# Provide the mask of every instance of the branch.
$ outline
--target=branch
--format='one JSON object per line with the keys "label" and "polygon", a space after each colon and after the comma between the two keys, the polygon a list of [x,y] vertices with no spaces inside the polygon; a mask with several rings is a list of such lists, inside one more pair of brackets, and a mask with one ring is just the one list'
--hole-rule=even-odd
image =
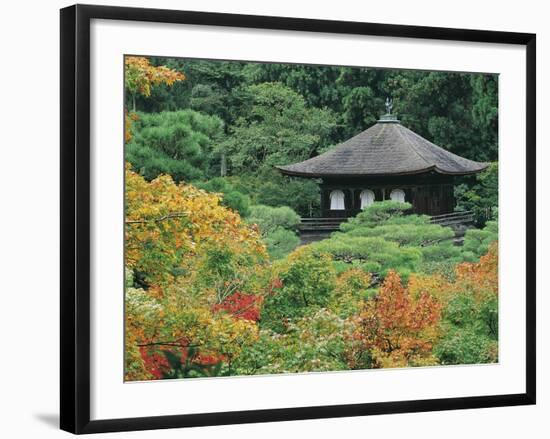
{"label": "branch", "polygon": [[250,309],[254,308],[257,304],[255,300],[248,305],[230,314],[233,314],[235,317],[243,314]]}
{"label": "branch", "polygon": [[421,247],[425,247],[430,245],[437,244],[444,241],[450,240],[455,238],[455,236],[450,237],[442,238],[441,238],[423,241],[420,244]]}
{"label": "branch", "polygon": [[200,344],[190,344],[184,345],[180,343],[176,342],[151,342],[149,343],[137,344],[138,347],[157,346],[155,345],[166,346],[170,346],[186,348],[193,347],[198,347],[202,345]]}
{"label": "branch", "polygon": [[174,213],[170,213],[160,217],[146,220],[127,220],[126,219],[125,224],[141,224],[155,222],[161,222],[169,219],[185,217],[188,216],[187,213],[183,212],[176,212]]}

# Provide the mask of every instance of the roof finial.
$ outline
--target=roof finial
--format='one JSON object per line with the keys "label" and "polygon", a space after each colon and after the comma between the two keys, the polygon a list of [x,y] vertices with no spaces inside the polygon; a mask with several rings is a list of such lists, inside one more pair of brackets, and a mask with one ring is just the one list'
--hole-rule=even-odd
{"label": "roof finial", "polygon": [[388,96],[385,101],[386,114],[382,115],[378,121],[378,122],[385,123],[399,123],[399,121],[396,116],[395,114],[392,114],[393,106],[393,98]]}
{"label": "roof finial", "polygon": [[385,104],[386,110],[386,114],[389,115],[390,115],[393,108],[393,99],[387,96]]}

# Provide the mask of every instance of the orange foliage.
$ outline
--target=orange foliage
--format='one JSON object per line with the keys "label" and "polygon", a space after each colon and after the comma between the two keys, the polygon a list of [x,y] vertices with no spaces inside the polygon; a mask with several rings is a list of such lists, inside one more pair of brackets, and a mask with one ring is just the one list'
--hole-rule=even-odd
{"label": "orange foliage", "polygon": [[434,296],[443,304],[447,304],[455,295],[463,293],[473,293],[477,300],[481,300],[489,296],[498,294],[498,242],[494,242],[489,248],[488,253],[480,258],[479,262],[475,263],[468,262],[457,265],[455,270],[456,278],[453,282],[449,281],[438,275],[425,275],[415,274],[411,275],[409,282],[409,291],[415,296],[424,293],[428,293]]}
{"label": "orange foliage", "polygon": [[468,288],[469,290],[481,292],[481,291],[496,295],[498,294],[498,242],[494,242],[490,247],[488,253],[480,258],[479,263],[464,263],[459,265],[456,270],[457,276],[456,284],[461,284],[462,288]]}
{"label": "orange foliage", "polygon": [[[356,342],[355,349],[370,351],[372,356],[372,367],[403,367],[436,364],[437,360],[432,354],[433,343],[438,336],[438,325],[441,315],[441,306],[430,293],[422,292],[415,298],[402,284],[399,275],[391,270],[386,277],[377,296],[367,301],[363,309],[354,320],[356,327],[353,337]],[[351,368],[356,367],[351,359]]]}

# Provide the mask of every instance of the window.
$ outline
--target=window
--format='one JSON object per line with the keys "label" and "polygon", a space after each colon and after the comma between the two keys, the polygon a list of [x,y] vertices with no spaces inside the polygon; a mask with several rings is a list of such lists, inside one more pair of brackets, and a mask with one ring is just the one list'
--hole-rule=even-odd
{"label": "window", "polygon": [[391,191],[390,196],[390,197],[392,201],[405,202],[405,192],[401,189],[395,189]]}
{"label": "window", "polygon": [[360,194],[360,203],[361,209],[365,208],[372,204],[373,203],[375,199],[375,195],[373,191],[368,189],[364,189]]}
{"label": "window", "polygon": [[342,190],[333,190],[330,194],[330,209],[333,210],[345,210],[345,196]]}

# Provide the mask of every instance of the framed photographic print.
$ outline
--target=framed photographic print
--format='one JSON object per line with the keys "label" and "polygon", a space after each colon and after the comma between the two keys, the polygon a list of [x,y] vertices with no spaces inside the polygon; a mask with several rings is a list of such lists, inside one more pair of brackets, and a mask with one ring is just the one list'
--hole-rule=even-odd
{"label": "framed photographic print", "polygon": [[61,10],[61,429],[84,433],[535,404],[535,38],[533,34],[163,10],[77,5]]}

